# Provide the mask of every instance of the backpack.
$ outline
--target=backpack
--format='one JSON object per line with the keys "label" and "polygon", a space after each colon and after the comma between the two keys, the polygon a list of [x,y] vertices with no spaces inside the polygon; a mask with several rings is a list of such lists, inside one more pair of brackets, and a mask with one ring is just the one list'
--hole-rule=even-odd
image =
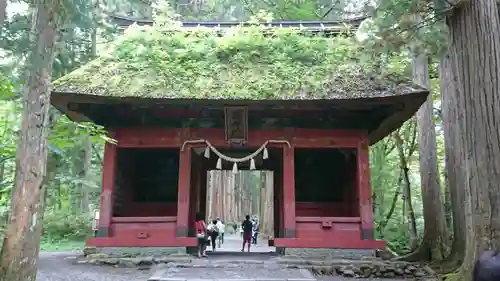
{"label": "backpack", "polygon": [[215,233],[216,231],[218,234],[219,231],[218,227],[214,224],[212,224],[210,230],[211,233]]}

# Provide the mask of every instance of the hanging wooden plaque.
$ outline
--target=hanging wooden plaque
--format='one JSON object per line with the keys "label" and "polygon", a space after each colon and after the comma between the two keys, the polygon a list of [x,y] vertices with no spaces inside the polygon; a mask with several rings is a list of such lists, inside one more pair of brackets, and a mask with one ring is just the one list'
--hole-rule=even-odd
{"label": "hanging wooden plaque", "polygon": [[248,139],[248,108],[245,106],[234,106],[230,107],[225,107],[225,138],[228,143],[237,144],[243,144],[247,143]]}

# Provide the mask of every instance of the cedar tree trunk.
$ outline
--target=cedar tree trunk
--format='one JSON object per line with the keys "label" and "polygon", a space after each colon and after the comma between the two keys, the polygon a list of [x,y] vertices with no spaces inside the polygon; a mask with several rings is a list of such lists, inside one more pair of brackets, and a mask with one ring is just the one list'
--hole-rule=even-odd
{"label": "cedar tree trunk", "polygon": [[2,30],[1,29],[3,25],[6,18],[7,0],[0,0],[0,35],[2,34]]}
{"label": "cedar tree trunk", "polygon": [[[437,160],[437,155],[435,125],[433,119],[433,103],[432,94],[430,94],[426,101],[417,112],[417,122],[419,134],[419,153],[422,197],[424,221],[424,235],[422,243],[416,253],[415,258],[427,260],[444,260],[446,253],[446,241],[448,240],[444,209],[443,199]],[[428,57],[420,55],[412,59],[414,83],[418,84],[429,89]]]}
{"label": "cedar tree trunk", "polygon": [[500,95],[500,28],[500,23],[496,0],[465,1],[459,6],[455,7],[447,20],[450,31],[450,61],[456,90],[457,114],[459,114],[458,130],[466,157],[463,165],[464,169],[466,226],[466,245],[464,261],[458,276],[459,280],[471,280],[472,268],[479,252],[489,249],[500,250]]}
{"label": "cedar tree trunk", "polygon": [[36,4],[36,9],[33,15],[32,41],[33,47],[28,60],[29,70],[24,88],[24,102],[20,138],[17,150],[16,161],[15,187],[13,191],[10,220],[5,235],[0,261],[0,281],[27,281],[36,279],[37,263],[42,226],[41,219],[43,215],[43,181],[46,171],[48,126],[49,118],[51,76],[58,17],[56,10],[60,4],[58,0],[38,0]]}
{"label": "cedar tree trunk", "polygon": [[448,259],[453,261],[462,262],[464,253],[466,240],[465,236],[466,232],[465,225],[464,202],[464,188],[465,190],[463,163],[465,157],[463,149],[460,143],[460,134],[458,130],[458,122],[457,107],[453,82],[451,73],[449,56],[447,55],[441,59],[439,71],[440,79],[441,103],[443,123],[445,148],[445,164],[447,185],[450,195],[452,215],[453,239],[451,247],[451,251]]}

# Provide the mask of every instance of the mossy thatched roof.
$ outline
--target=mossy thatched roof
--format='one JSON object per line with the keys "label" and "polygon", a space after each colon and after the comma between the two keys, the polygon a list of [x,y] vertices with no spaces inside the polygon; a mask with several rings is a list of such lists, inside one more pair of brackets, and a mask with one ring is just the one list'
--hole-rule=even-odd
{"label": "mossy thatched roof", "polygon": [[158,26],[148,26],[144,27],[132,26],[123,36],[108,46],[105,54],[54,82],[53,92],[109,97],[124,97],[174,99],[241,99],[264,100],[311,99],[349,99],[398,95],[423,90],[419,87],[402,85],[387,78],[387,71],[381,71],[379,66],[375,66],[371,58],[363,53],[353,37],[344,37],[327,38],[319,36],[307,36],[292,29],[278,29],[264,31],[261,27],[233,28],[221,35],[210,29],[181,30],[163,29]]}

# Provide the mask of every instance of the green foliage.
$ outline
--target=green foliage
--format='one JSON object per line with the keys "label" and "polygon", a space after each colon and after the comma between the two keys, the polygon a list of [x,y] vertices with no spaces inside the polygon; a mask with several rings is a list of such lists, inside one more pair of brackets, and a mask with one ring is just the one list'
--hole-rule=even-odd
{"label": "green foliage", "polygon": [[84,241],[62,240],[51,240],[43,238],[41,240],[40,251],[59,252],[57,251],[65,252],[69,251],[74,252],[83,250],[85,246],[85,242]]}
{"label": "green foliage", "polygon": [[435,12],[432,1],[420,1],[418,0],[406,1],[383,0],[378,2],[376,7],[370,7],[372,11],[372,18],[367,20],[363,27],[363,32],[367,33],[367,44],[370,44],[372,49],[384,52],[405,51],[409,50],[413,53],[420,54],[426,54],[430,56],[439,55],[446,51],[447,43],[447,29],[446,24],[442,23],[443,15]]}
{"label": "green foliage", "polygon": [[[153,16],[153,8],[141,0],[103,0],[99,1],[76,1],[67,11],[77,15],[66,22],[58,37],[53,75],[56,79],[76,69],[94,57],[93,49],[104,50],[107,54],[58,82],[64,85],[67,81],[96,90],[91,94],[99,94],[105,86],[119,91],[104,94],[121,95],[125,93],[141,96],[184,96],[226,98],[247,96],[251,98],[290,98],[298,93],[302,97],[342,97],[357,90],[367,93],[376,86],[393,87],[395,83],[385,80],[388,85],[378,83],[381,78],[404,83],[411,74],[408,49],[433,53],[442,46],[446,29],[439,25],[425,26],[417,23],[408,15],[420,11],[424,20],[432,20],[432,11],[429,6],[418,6],[418,1],[379,1],[373,21],[366,21],[363,44],[344,37],[336,38],[309,37],[294,30],[282,30],[270,32],[258,26],[243,30],[233,29],[220,38],[211,31],[174,32],[170,30],[179,18],[186,20],[269,20],[271,13],[275,19],[303,20],[321,18],[329,9],[334,10],[324,19],[339,20],[348,1],[311,1],[289,0],[269,1],[262,0],[248,1],[216,0],[190,1],[186,4],[170,0],[173,10],[159,0],[157,10],[163,10],[163,25],[158,17],[156,27],[131,28],[119,41],[108,44],[117,32],[107,22],[107,18],[102,12],[148,19]],[[79,248],[81,243],[72,242],[90,236],[91,219],[89,213],[82,211],[82,197],[88,195],[90,211],[98,206],[100,190],[103,140],[113,142],[103,134],[103,128],[90,124],[75,124],[65,117],[51,109],[51,131],[49,139],[49,160],[46,179],[47,195],[42,250]],[[23,80],[24,58],[30,47],[29,37],[32,18],[28,10],[10,17],[4,25],[0,42],[1,72],[10,75],[6,77],[0,76],[0,229],[6,220],[10,206],[10,192],[13,186],[17,137],[22,103],[15,99]],[[388,138],[371,149],[371,172],[376,224],[383,222],[389,211],[393,195],[401,186],[399,180],[400,170],[397,155],[391,148],[392,139]],[[407,220],[400,195],[394,213],[378,236],[387,240],[390,247],[400,253],[408,251]],[[417,154],[410,161],[411,182],[418,229],[422,230]],[[438,149],[440,157],[444,157],[442,135],[438,135]],[[90,163],[85,163],[83,155],[90,152]],[[332,96],[331,87],[339,91]],[[231,232],[232,227],[228,224],[225,231]],[[408,137],[403,133],[404,142],[409,142]],[[382,149],[384,142],[389,148]],[[268,11],[265,16],[259,11]]]}
{"label": "green foliage", "polygon": [[43,237],[48,241],[60,241],[67,240],[80,241],[92,235],[91,227],[92,215],[88,213],[76,214],[69,217],[67,213],[48,208],[46,211],[44,217],[44,226]]}
{"label": "green foliage", "polygon": [[5,100],[10,100],[14,98],[15,97],[14,88],[12,84],[7,77],[6,77],[1,74],[0,75],[0,101]]}

